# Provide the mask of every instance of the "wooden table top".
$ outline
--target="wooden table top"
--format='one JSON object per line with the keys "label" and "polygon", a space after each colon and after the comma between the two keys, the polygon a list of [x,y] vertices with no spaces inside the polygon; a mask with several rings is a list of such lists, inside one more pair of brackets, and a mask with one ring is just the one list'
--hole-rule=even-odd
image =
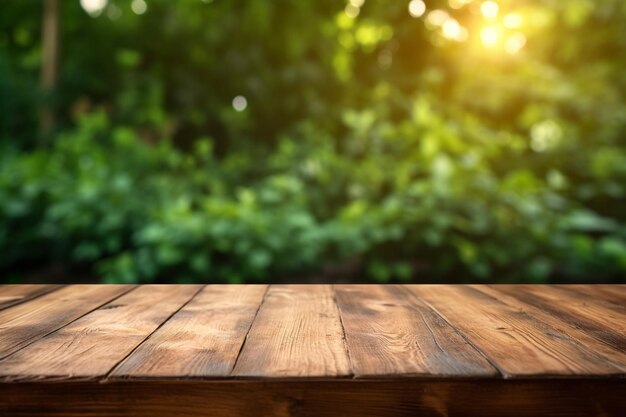
{"label": "wooden table top", "polygon": [[149,380],[298,379],[383,379],[476,378],[489,379],[552,378],[618,378],[626,376],[626,286],[440,285],[117,285],[5,285],[0,287],[0,380],[4,384],[13,382]]}

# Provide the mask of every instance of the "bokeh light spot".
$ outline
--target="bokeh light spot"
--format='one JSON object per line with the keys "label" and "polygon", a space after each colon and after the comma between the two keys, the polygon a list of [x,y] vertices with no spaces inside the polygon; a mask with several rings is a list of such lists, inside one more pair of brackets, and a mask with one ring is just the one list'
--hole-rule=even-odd
{"label": "bokeh light spot", "polygon": [[471,3],[472,0],[449,0],[449,4],[452,9],[459,9],[468,4]]}
{"label": "bokeh light spot", "polygon": [[455,19],[449,19],[445,21],[442,27],[443,34],[446,38],[457,41],[464,41],[468,38],[468,33],[466,29],[459,24]]}
{"label": "bokeh light spot", "polygon": [[490,47],[495,47],[499,43],[501,35],[501,29],[496,26],[488,26],[483,28],[480,35],[482,41],[485,46]]}
{"label": "bokeh light spot", "polygon": [[347,16],[351,18],[355,18],[359,15],[360,11],[360,7],[355,6],[351,3],[347,4],[344,11]]}
{"label": "bokeh light spot", "polygon": [[418,18],[422,16],[425,12],[426,11],[426,7],[425,3],[421,0],[411,0],[408,6],[409,14],[413,17]]}
{"label": "bokeh light spot", "polygon": [[240,112],[244,111],[247,107],[247,100],[244,96],[240,95],[237,96],[233,98],[232,104],[233,108],[237,111]]}
{"label": "bokeh light spot", "polygon": [[114,21],[119,19],[123,14],[122,9],[115,4],[109,4],[107,8],[106,13],[107,17],[111,20]]}
{"label": "bokeh light spot", "polygon": [[492,19],[496,17],[497,16],[499,11],[499,7],[497,3],[493,1],[486,1],[481,4],[481,12],[484,17],[488,19]]}
{"label": "bokeh light spot", "polygon": [[537,152],[542,152],[550,150],[558,145],[563,136],[563,131],[560,125],[555,120],[546,120],[535,125],[531,129],[531,149]]}
{"label": "bokeh light spot", "polygon": [[446,21],[450,19],[449,15],[446,11],[437,9],[432,11],[428,14],[426,19],[426,23],[432,27],[438,27],[443,25]]}
{"label": "bokeh light spot", "polygon": [[131,4],[131,9],[135,14],[140,15],[144,14],[147,10],[147,5],[145,1],[143,0],[133,0]]}
{"label": "bokeh light spot", "polygon": [[510,54],[515,54],[521,50],[525,46],[526,42],[526,37],[521,33],[516,33],[509,37],[505,44],[505,50]]}
{"label": "bokeh light spot", "polygon": [[96,17],[101,14],[102,10],[107,6],[108,0],[80,0],[81,7],[92,17]]}
{"label": "bokeh light spot", "polygon": [[503,18],[503,22],[504,26],[510,29],[515,29],[521,27],[523,23],[523,19],[521,15],[517,13],[509,13]]}

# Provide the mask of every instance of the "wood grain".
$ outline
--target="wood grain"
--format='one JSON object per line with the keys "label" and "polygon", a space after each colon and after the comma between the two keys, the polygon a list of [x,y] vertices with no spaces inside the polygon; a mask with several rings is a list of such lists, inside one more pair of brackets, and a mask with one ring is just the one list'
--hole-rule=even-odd
{"label": "wood grain", "polygon": [[623,417],[626,413],[626,380],[535,379],[525,380],[426,380],[389,379],[385,380],[281,381],[194,381],[154,382],[140,381],[99,384],[95,382],[75,383],[31,383],[9,384],[0,387],[0,416],[15,417],[47,416],[52,417],[98,417],[111,416],[134,417],[253,417],[266,416],[289,417],[443,417],[555,417]]}
{"label": "wood grain", "polygon": [[524,285],[519,287],[522,293],[532,294],[545,300],[549,304],[567,300],[558,305],[564,310],[567,310],[580,317],[585,317],[597,322],[604,327],[609,327],[626,334],[626,303],[613,303],[606,300],[607,296],[598,293],[590,288],[586,293],[573,290],[566,286],[548,286],[539,290],[536,286]]}
{"label": "wood grain", "polygon": [[575,291],[589,299],[612,303],[623,312],[626,307],[626,291],[623,285],[614,285],[580,284],[574,285],[561,285],[551,286],[553,287]]}
{"label": "wood grain", "polygon": [[502,293],[507,294],[554,316],[573,324],[586,331],[595,338],[620,351],[626,351],[626,316],[623,312],[626,305],[617,305],[604,301],[603,297],[569,291],[546,286],[537,291],[536,286],[520,285],[501,285],[494,287]]}
{"label": "wood grain", "polygon": [[24,284],[19,285],[0,285],[0,310],[2,310],[12,306],[29,300],[63,287],[59,285]]}
{"label": "wood grain", "polygon": [[[36,296],[0,311],[0,349],[12,353],[0,361],[0,417],[67,417],[264,416],[302,417],[355,416],[577,416],[620,417],[626,415],[626,350],[624,329],[626,286],[599,287],[525,286],[332,286],[324,285],[236,286],[86,286],[69,286]],[[12,299],[32,292],[13,291]]]}
{"label": "wood grain", "polygon": [[472,287],[509,305],[521,311],[525,311],[536,319],[547,324],[561,333],[566,335],[575,343],[579,344],[587,350],[595,352],[620,371],[626,375],[626,343],[606,336],[606,328],[596,326],[580,320],[572,320],[569,316],[561,314],[558,306],[544,305],[540,308],[527,304],[513,296],[499,290],[501,286],[474,285]]}
{"label": "wood grain", "polygon": [[603,357],[579,344],[565,333],[554,328],[525,311],[467,286],[423,285],[408,286],[416,294],[424,299],[454,326],[460,330],[506,377],[549,376],[586,376],[595,375],[614,376],[623,374],[620,369],[607,362]]}
{"label": "wood grain", "polygon": [[90,285],[71,285],[21,304],[16,305],[0,312],[0,358],[6,357],[49,333],[54,331],[133,288],[127,285],[110,285],[106,286]]}
{"label": "wood grain", "polygon": [[110,378],[158,378],[207,377],[227,377],[233,368],[239,352],[267,289],[266,285],[208,285],[195,298],[160,328],[111,373]]}
{"label": "wood grain", "polygon": [[334,301],[332,289],[329,285],[277,285],[270,288],[249,333],[232,375],[242,377],[263,377],[267,378],[284,377],[344,377],[350,375],[350,367],[338,310]]}
{"label": "wood grain", "polygon": [[341,285],[335,287],[337,303],[343,320],[353,371],[356,377],[375,377],[385,375],[435,377],[447,376],[462,377],[477,377],[494,376],[498,374],[496,369],[450,325],[406,288],[402,286],[380,285]]}
{"label": "wood grain", "polygon": [[0,362],[0,377],[7,381],[23,380],[39,380],[43,379],[60,380],[77,378],[88,379],[102,377],[124,358],[153,331],[198,292],[201,287],[196,285],[144,285],[88,314],[63,328],[33,343]]}

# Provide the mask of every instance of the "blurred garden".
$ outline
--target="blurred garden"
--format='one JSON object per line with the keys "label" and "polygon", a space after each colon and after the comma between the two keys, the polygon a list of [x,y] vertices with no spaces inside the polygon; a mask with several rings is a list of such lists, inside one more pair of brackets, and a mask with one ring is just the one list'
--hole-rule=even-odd
{"label": "blurred garden", "polygon": [[17,282],[371,282],[626,282],[626,2],[622,0],[498,0],[4,0],[0,6],[0,282]]}

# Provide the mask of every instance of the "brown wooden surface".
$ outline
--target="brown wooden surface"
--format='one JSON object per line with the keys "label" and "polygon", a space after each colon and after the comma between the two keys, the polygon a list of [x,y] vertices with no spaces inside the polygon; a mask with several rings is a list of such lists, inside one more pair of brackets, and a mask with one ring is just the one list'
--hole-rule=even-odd
{"label": "brown wooden surface", "polygon": [[553,379],[513,380],[419,380],[403,379],[390,382],[386,380],[339,380],[325,381],[316,380],[304,381],[186,381],[164,382],[140,381],[99,384],[94,382],[57,384],[45,383],[6,384],[0,388],[0,416],[21,417],[45,416],[66,417],[120,416],[125,417],[329,417],[506,417],[510,416],[539,417],[557,416],[568,417],[624,417],[626,409],[625,383],[618,380]]}
{"label": "brown wooden surface", "polygon": [[356,377],[376,377],[382,375],[479,377],[497,375],[497,370],[451,326],[429,307],[416,297],[404,286],[341,285],[336,287],[337,301],[343,319],[348,347],[352,362],[352,369]]}
{"label": "brown wooden surface", "polygon": [[584,320],[594,324],[602,329],[610,329],[614,334],[626,336],[626,300],[620,304],[615,304],[605,300],[605,296],[598,294],[586,294],[560,287],[540,287],[529,285],[510,286],[499,286],[501,291],[514,295],[525,302],[542,309],[558,312],[568,316],[572,319]]}
{"label": "brown wooden surface", "polygon": [[[425,285],[423,286],[409,286],[413,292],[425,300],[449,322],[463,333],[500,371],[505,377],[618,375],[623,374],[620,369],[595,352],[587,348],[561,331],[522,308],[507,303],[469,286]],[[561,303],[566,303],[570,300],[562,299]]]}
{"label": "brown wooden surface", "polygon": [[120,285],[101,286],[87,285],[72,285],[34,299],[34,300],[13,306],[0,312],[0,359],[25,347],[34,341],[58,329],[125,292],[131,290],[132,286]]}
{"label": "brown wooden surface", "polygon": [[0,412],[0,416],[188,416],[255,415],[304,416],[356,415],[380,416],[403,415],[575,415],[626,416],[626,286],[587,286],[315,285],[230,286],[226,285],[113,286],[73,285],[64,287],[0,285]]}
{"label": "brown wooden surface", "polygon": [[344,377],[350,375],[350,366],[345,344],[339,312],[333,298],[331,285],[312,285],[308,286],[290,285],[278,285],[270,288],[251,328],[233,371],[233,375],[243,377]]}
{"label": "brown wooden surface", "polygon": [[112,378],[143,378],[224,377],[230,375],[246,335],[263,299],[267,286],[261,285],[233,286],[229,285],[208,285],[195,298],[157,331],[130,356],[111,373]]}
{"label": "brown wooden surface", "polygon": [[62,287],[57,285],[29,284],[24,285],[0,285],[0,310],[4,309],[13,305],[18,304]]}
{"label": "brown wooden surface", "polygon": [[69,325],[42,338],[5,359],[0,366],[0,377],[8,381],[16,380],[67,379],[91,379],[105,376],[113,367],[123,359],[164,321],[179,309],[199,290],[200,286],[174,286],[144,285],[95,310]]}
{"label": "brown wooden surface", "polygon": [[[505,286],[490,286],[483,285],[475,287],[482,292],[501,300],[512,306],[524,311],[565,335],[574,343],[580,344],[584,349],[592,351],[600,355],[622,373],[626,373],[626,335],[616,333],[614,329],[609,329],[605,326],[586,322],[561,313],[559,309],[551,304],[543,304],[539,307],[527,304],[512,296]],[[521,292],[517,290],[512,292],[519,296]]]}

